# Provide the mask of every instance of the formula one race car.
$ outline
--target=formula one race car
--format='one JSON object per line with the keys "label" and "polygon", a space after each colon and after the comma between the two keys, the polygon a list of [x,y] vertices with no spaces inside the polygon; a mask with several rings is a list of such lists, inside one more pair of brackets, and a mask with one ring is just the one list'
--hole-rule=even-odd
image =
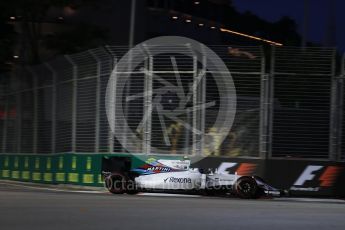
{"label": "formula one race car", "polygon": [[206,172],[197,168],[190,168],[190,160],[185,159],[181,160],[170,160],[163,159],[147,162],[143,165],[137,168],[131,169],[131,158],[127,157],[112,157],[107,159],[103,159],[102,169],[106,188],[113,194],[120,194],[124,193],[133,194],[140,192],[156,192],[179,193],[210,195],[231,195],[243,198],[258,198],[264,196],[276,196],[282,195],[280,191],[265,183],[264,180],[256,176],[243,176],[235,174],[231,174],[219,173],[210,171]]}

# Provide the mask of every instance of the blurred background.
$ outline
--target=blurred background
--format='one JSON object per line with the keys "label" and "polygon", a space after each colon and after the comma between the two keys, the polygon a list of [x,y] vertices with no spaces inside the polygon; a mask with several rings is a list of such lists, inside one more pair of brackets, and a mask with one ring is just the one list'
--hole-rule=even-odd
{"label": "blurred background", "polygon": [[35,64],[49,60],[60,54],[70,54],[78,52],[108,44],[115,45],[123,45],[136,44],[150,38],[165,35],[180,35],[195,39],[206,44],[221,45],[261,45],[265,44],[255,39],[246,37],[239,34],[219,30],[223,29],[267,39],[289,46],[338,46],[340,51],[344,51],[345,32],[341,29],[344,18],[340,11],[344,6],[343,1],[308,0],[300,1],[278,2],[271,0],[256,1],[250,0],[213,0],[207,1],[177,0],[173,1],[163,0],[156,0],[134,1],[134,8],[131,1],[118,1],[104,0],[100,1],[86,0],[77,0],[67,1],[61,0],[29,1],[15,0],[13,1],[2,1],[0,14],[1,46],[1,71],[11,70],[16,63]]}
{"label": "blurred background", "polygon": [[[129,151],[112,135],[106,116],[105,92],[109,77],[116,64],[129,49],[139,43],[158,36],[182,36],[194,39],[205,44],[219,55],[231,73],[235,84],[237,96],[237,110],[233,127],[223,142],[218,139],[223,130],[211,128],[215,118],[223,115],[210,108],[203,113],[183,117],[186,122],[202,128],[204,138],[217,147],[211,149],[193,144],[198,137],[177,121],[166,121],[170,144],[164,147],[170,154],[263,159],[302,159],[341,162],[345,160],[343,131],[344,71],[345,32],[342,25],[345,19],[341,11],[345,6],[343,1],[335,0],[274,1],[270,0],[103,0],[43,0],[6,0],[0,3],[0,153],[7,154],[109,153],[125,153]],[[131,127],[144,142],[132,146],[136,153],[156,154],[160,152],[149,152],[148,146],[162,147],[164,141],[158,115],[154,113],[150,121],[151,133],[136,129],[145,113],[143,106],[144,100],[140,100],[126,104],[126,116]],[[202,69],[200,65],[194,65],[192,58],[177,58],[175,66],[158,57],[152,64],[150,71],[172,71],[161,77],[174,84],[176,66],[187,87]],[[218,88],[210,76],[206,76],[203,89],[193,92],[197,102],[200,95],[205,95],[202,102],[219,101]],[[125,96],[132,95],[145,90],[146,75],[138,69],[132,72]],[[171,109],[179,103],[180,98],[173,92],[165,95],[161,102]]]}

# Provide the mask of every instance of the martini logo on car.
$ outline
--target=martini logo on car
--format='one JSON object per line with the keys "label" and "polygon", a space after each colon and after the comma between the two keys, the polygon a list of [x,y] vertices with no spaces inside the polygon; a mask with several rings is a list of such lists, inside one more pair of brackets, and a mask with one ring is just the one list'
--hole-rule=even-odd
{"label": "martini logo on car", "polygon": [[338,176],[343,169],[343,167],[337,166],[330,166],[312,165],[308,165],[300,175],[294,183],[292,187],[290,188],[291,190],[300,191],[319,191],[321,186],[322,187],[326,188],[328,187],[332,187],[336,181],[338,177]]}
{"label": "martini logo on car", "polygon": [[166,172],[170,172],[171,170],[171,168],[167,167],[153,166],[155,167],[151,167],[146,170],[151,171],[155,171]]}
{"label": "martini logo on car", "polygon": [[[144,165],[141,166],[137,168],[135,168],[131,171],[144,175],[146,175],[160,173],[172,172],[181,171],[181,169],[175,169],[167,165],[161,163],[157,160],[153,158],[149,158]],[[149,161],[151,163],[146,163]]]}
{"label": "martini logo on car", "polygon": [[174,183],[192,183],[191,178],[179,178],[173,177],[169,177],[165,179],[164,180],[165,183],[169,182]]}

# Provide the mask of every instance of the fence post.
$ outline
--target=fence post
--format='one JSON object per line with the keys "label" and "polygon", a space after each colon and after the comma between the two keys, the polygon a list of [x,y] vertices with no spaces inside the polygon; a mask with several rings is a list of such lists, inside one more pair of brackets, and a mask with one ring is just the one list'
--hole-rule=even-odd
{"label": "fence post", "polygon": [[[203,50],[202,60],[202,64],[201,64],[203,69],[201,70],[204,72],[204,76],[202,78],[200,82],[201,86],[201,90],[200,94],[201,100],[200,104],[203,105],[207,104],[206,103],[206,85],[207,69],[206,64],[207,66],[207,60],[206,53],[203,46],[201,46]],[[200,110],[200,129],[201,135],[199,151],[201,156],[204,156],[204,151],[205,131],[205,122],[206,112],[206,108]]]}
{"label": "fence post", "polygon": [[[112,99],[106,103],[108,103],[108,108],[111,108],[112,112],[110,114],[112,121],[108,121],[109,123],[110,128],[108,130],[108,149],[110,153],[114,153],[114,135],[113,131],[115,130],[115,110],[114,112],[115,99],[116,95],[114,94],[114,90],[110,90],[111,94],[108,98]],[[110,56],[112,60],[112,64],[111,81],[111,88],[114,89],[116,88],[116,84],[117,66],[117,62],[118,60],[116,54],[111,50],[109,46],[104,46],[105,50]],[[109,119],[109,117],[106,118]]]}
{"label": "fence post", "polygon": [[266,62],[263,47],[261,47],[261,74],[260,79],[261,77],[260,86],[260,112],[259,139],[259,157],[263,159],[267,159],[268,157],[268,141],[269,135],[268,137],[269,127],[268,123],[269,109],[269,99],[270,101],[269,94],[269,75],[265,73],[265,66]]}
{"label": "fence post", "polygon": [[147,93],[146,95],[148,85],[147,82],[148,72],[150,59],[146,58],[144,64],[144,70],[145,68],[144,75],[144,94],[143,105],[144,109],[143,114],[143,118],[142,131],[143,139],[142,137],[141,151],[144,153],[146,153],[147,146],[146,134],[146,116],[148,115],[146,109],[146,99]]}
{"label": "fence post", "polygon": [[96,81],[96,100],[95,119],[95,144],[94,149],[95,153],[98,153],[99,151],[99,143],[100,125],[100,90],[101,92],[100,88],[101,80],[100,82],[101,68],[101,63],[99,57],[92,51],[94,50],[89,50],[89,52],[97,62],[97,71],[96,76],[97,74]]}
{"label": "fence post", "polygon": [[76,140],[77,114],[77,66],[70,56],[68,55],[64,55],[65,58],[70,62],[73,67],[73,77],[72,82],[73,86],[72,102],[72,152],[75,153],[76,151]]}
{"label": "fence post", "polygon": [[[205,105],[206,99],[206,70],[207,60],[206,53],[202,46],[203,52],[201,63],[202,69],[200,73],[198,70],[198,59],[197,54],[194,54],[193,59],[193,88],[192,86],[193,94],[193,107],[200,105]],[[193,124],[192,125],[193,129],[201,131],[199,135],[192,130],[192,155],[203,156],[204,152],[205,122],[205,118],[206,108],[201,107],[201,109],[194,109],[193,111],[192,120]],[[199,79],[199,74],[203,72],[202,79]],[[189,124],[189,113],[187,113],[188,118],[187,121]],[[189,138],[185,141],[189,142]],[[189,134],[189,131],[186,132]]]}
{"label": "fence post", "polygon": [[[198,95],[197,90],[198,82],[197,78],[198,74],[197,61],[197,57],[195,56],[193,56],[193,88],[192,86],[193,93],[192,91],[193,99],[193,106],[196,106],[198,103]],[[199,147],[197,144],[197,134],[193,131],[192,133],[193,155],[199,155]],[[197,114],[198,114],[196,109],[193,110],[192,120],[193,124],[192,125],[193,129],[197,129],[197,122],[198,124]]]}
{"label": "fence post", "polygon": [[340,83],[341,83],[339,86],[340,91],[339,95],[338,114],[339,112],[339,126],[338,124],[339,129],[338,138],[339,136],[338,143],[338,154],[337,159],[340,160],[345,160],[345,154],[343,153],[342,152],[342,145],[343,145],[342,141],[342,137],[343,133],[342,134],[343,121],[344,111],[343,113],[344,105],[344,87],[345,69],[345,54],[344,52],[341,62],[341,70]]}
{"label": "fence post", "polygon": [[268,79],[267,87],[268,93],[268,103],[267,107],[268,112],[267,119],[268,130],[267,137],[268,142],[267,149],[267,155],[270,159],[273,155],[272,151],[273,129],[274,109],[274,86],[275,66],[275,51],[276,47],[272,46],[271,54],[270,73],[267,75]]}
{"label": "fence post", "polygon": [[56,103],[57,103],[56,99],[56,95],[57,89],[56,90],[57,84],[57,79],[56,72],[52,66],[48,63],[45,63],[45,66],[51,71],[52,75],[52,101],[51,106],[52,111],[51,112],[52,126],[51,133],[52,137],[51,142],[51,152],[54,154],[56,151]]}
{"label": "fence post", "polygon": [[33,80],[33,98],[34,96],[33,105],[33,127],[33,142],[32,151],[34,154],[37,153],[38,133],[38,111],[38,85],[37,76],[35,72],[31,67],[27,67],[27,70],[32,74]]}
{"label": "fence post", "polygon": [[148,73],[145,78],[145,86],[146,84],[145,93],[145,113],[144,117],[146,117],[145,123],[144,128],[145,126],[144,135],[144,139],[146,140],[145,153],[150,155],[151,151],[151,140],[152,120],[152,103],[153,83],[153,58],[149,53],[149,66]]}
{"label": "fence post", "polygon": [[334,160],[338,161],[343,160],[345,155],[342,154],[342,148],[343,142],[342,144],[342,139],[343,131],[342,133],[343,122],[344,94],[344,88],[345,68],[345,52],[341,60],[341,67],[340,74],[338,78],[334,80],[336,85],[337,95],[337,101],[335,106],[336,118],[336,122],[337,122],[334,127],[335,128],[337,129],[336,136],[336,152],[334,155]]}
{"label": "fence post", "polygon": [[[150,154],[151,152],[151,142],[152,134],[151,136],[152,126],[152,107],[153,85],[153,57],[149,49],[150,48],[145,45],[143,45],[144,51],[146,54],[148,58],[147,70],[145,70],[144,87],[144,105],[143,128],[144,126],[143,133],[144,144],[143,149],[145,154]],[[132,60],[131,57],[130,55],[130,60]]]}
{"label": "fence post", "polygon": [[2,132],[3,130],[2,147],[2,153],[5,153],[6,151],[7,135],[7,123],[9,116],[9,104],[8,100],[9,96],[8,94],[4,96],[6,97],[6,99],[5,103],[4,120],[3,128]]}
{"label": "fence post", "polygon": [[336,52],[334,49],[332,59],[331,80],[330,111],[330,122],[329,143],[329,160],[337,160],[338,150],[338,148],[337,143],[339,138],[338,135],[340,127],[337,125],[339,125],[338,121],[339,118],[337,112],[339,99],[338,96],[338,80],[336,76],[335,75],[335,58]]}
{"label": "fence post", "polygon": [[[21,148],[22,130],[22,111],[21,92],[21,88],[20,86],[17,88],[18,90],[15,95],[16,95],[16,119],[14,128],[15,130],[14,134],[18,136],[14,139],[16,139],[16,142],[14,142],[14,146],[15,145],[13,150],[15,153],[19,153],[21,152]],[[16,76],[18,76],[17,74]]]}
{"label": "fence post", "polygon": [[113,70],[111,84],[111,89],[113,90],[110,90],[111,94],[110,99],[111,97],[110,105],[111,111],[112,109],[111,116],[112,114],[111,119],[112,120],[109,125],[113,126],[109,129],[108,137],[108,140],[109,152],[112,153],[114,152],[114,139],[115,125],[116,127],[115,120],[115,105],[116,93],[114,90],[116,87],[117,66],[117,60],[114,56],[113,63]]}

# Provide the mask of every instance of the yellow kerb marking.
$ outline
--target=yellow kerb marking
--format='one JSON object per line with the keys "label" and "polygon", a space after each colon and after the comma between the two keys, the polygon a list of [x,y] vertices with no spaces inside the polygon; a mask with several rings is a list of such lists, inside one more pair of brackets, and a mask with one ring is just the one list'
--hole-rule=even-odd
{"label": "yellow kerb marking", "polygon": [[28,180],[29,178],[30,180],[30,172],[28,171],[23,171],[22,174],[22,179]]}
{"label": "yellow kerb marking", "polygon": [[47,170],[50,170],[51,168],[51,159],[49,156],[47,159],[46,166]]}
{"label": "yellow kerb marking", "polygon": [[88,171],[91,170],[92,166],[92,158],[91,157],[87,157],[86,168]]}
{"label": "yellow kerb marking", "polygon": [[26,170],[29,166],[29,158],[27,157],[25,157],[24,163],[24,167]]}
{"label": "yellow kerb marking", "polygon": [[35,173],[32,173],[32,179],[35,181],[40,181],[41,179],[41,173],[37,172],[33,172]]}
{"label": "yellow kerb marking", "polygon": [[4,165],[6,168],[9,166],[9,158],[7,155],[5,158]]}
{"label": "yellow kerb marking", "polygon": [[79,182],[79,177],[78,173],[69,173],[68,176],[68,181],[71,182]]}
{"label": "yellow kerb marking", "polygon": [[89,183],[89,184],[94,182],[94,176],[91,174],[84,174],[83,177],[83,183]]}
{"label": "yellow kerb marking", "polygon": [[18,157],[15,157],[14,161],[14,165],[15,169],[17,169],[19,165],[19,161]]}
{"label": "yellow kerb marking", "polygon": [[59,169],[62,169],[63,167],[63,157],[59,157],[59,164],[58,162],[59,166],[58,164]]}
{"label": "yellow kerb marking", "polygon": [[51,182],[52,180],[52,173],[44,173],[44,181]]}
{"label": "yellow kerb marking", "polygon": [[56,173],[56,181],[60,182],[64,182],[65,180],[65,173]]}
{"label": "yellow kerb marking", "polygon": [[10,171],[8,170],[2,170],[2,177],[7,178],[9,177],[10,173]]}
{"label": "yellow kerb marking", "polygon": [[37,157],[35,159],[35,169],[39,169],[40,165],[40,159],[41,158]]}
{"label": "yellow kerb marking", "polygon": [[12,171],[12,178],[15,179],[19,179],[19,171]]}
{"label": "yellow kerb marking", "polygon": [[75,170],[77,165],[77,159],[74,155],[74,157],[72,157],[72,165],[71,168],[72,166],[72,170]]}

